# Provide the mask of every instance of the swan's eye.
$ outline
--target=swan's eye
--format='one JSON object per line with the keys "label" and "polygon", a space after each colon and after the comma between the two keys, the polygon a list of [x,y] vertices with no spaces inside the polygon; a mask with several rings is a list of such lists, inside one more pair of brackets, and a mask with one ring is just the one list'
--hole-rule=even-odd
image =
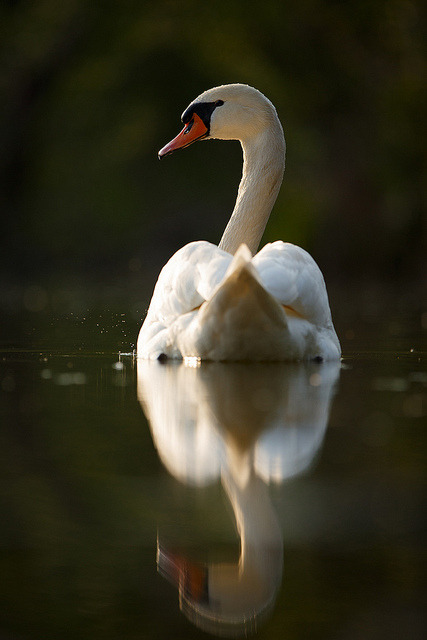
{"label": "swan's eye", "polygon": [[214,105],[215,107],[222,106],[224,103],[224,101],[219,99],[220,100],[215,101]]}
{"label": "swan's eye", "polygon": [[189,132],[193,126],[194,122],[194,118],[192,118],[188,124],[185,130],[184,134],[190,133]]}

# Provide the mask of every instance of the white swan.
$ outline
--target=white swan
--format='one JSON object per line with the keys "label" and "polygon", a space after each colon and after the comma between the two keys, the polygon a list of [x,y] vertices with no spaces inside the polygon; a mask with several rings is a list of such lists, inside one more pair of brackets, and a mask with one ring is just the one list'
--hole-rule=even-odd
{"label": "white swan", "polygon": [[242,84],[218,86],[203,93],[182,113],[183,130],[159,152],[159,159],[200,139],[238,139],[243,147],[243,173],[234,210],[218,247],[204,241],[193,242],[183,247],[170,259],[161,272],[155,288],[148,312],[138,337],[137,355],[145,359],[195,357],[210,360],[274,360],[339,359],[340,345],[333,326],[324,279],[316,263],[306,251],[291,244],[278,241],[267,245],[253,257],[256,252],[281,184],[285,165],[285,142],[282,128],[275,109],[271,102],[256,89]]}

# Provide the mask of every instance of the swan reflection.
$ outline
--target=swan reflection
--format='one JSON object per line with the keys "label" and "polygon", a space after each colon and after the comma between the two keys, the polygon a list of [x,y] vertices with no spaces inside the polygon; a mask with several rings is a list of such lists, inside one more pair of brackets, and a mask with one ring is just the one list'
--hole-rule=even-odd
{"label": "swan reflection", "polygon": [[257,623],[273,606],[281,582],[283,561],[283,543],[282,534],[268,491],[269,483],[280,483],[308,469],[320,448],[325,434],[334,385],[339,375],[340,363],[308,364],[233,364],[207,363],[200,366],[189,366],[185,363],[164,365],[157,362],[137,360],[138,397],[148,418],[154,443],[164,465],[172,475],[183,483],[204,486],[220,480],[232,507],[241,543],[240,557],[237,563],[196,563],[158,544],[158,569],[179,587],[181,610],[200,628],[219,635],[240,635],[255,631]]}

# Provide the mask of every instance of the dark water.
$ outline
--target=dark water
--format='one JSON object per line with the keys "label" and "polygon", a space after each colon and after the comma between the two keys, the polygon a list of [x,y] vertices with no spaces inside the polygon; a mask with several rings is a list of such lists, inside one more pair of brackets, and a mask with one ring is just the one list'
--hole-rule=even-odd
{"label": "dark water", "polygon": [[96,354],[84,347],[51,350],[44,344],[5,347],[0,360],[1,406],[0,638],[60,639],[199,638],[207,633],[242,637],[256,633],[258,638],[373,640],[401,638],[417,640],[425,637],[425,497],[427,426],[427,355],[418,334],[400,333],[400,343],[368,337],[356,345],[353,327],[343,327],[346,357],[340,365],[240,365],[166,366],[136,362],[131,355],[118,355],[118,349]]}

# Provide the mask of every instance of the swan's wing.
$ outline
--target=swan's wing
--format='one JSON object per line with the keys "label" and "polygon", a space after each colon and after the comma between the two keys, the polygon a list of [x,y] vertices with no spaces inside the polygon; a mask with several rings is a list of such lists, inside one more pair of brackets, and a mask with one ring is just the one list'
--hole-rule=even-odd
{"label": "swan's wing", "polygon": [[[185,322],[186,315],[195,310],[206,300],[210,298],[213,292],[222,280],[232,259],[231,255],[212,244],[204,241],[198,241],[186,245],[173,255],[163,268],[156,284],[148,312],[138,339],[137,353],[146,357],[155,357],[168,346],[173,337],[168,329],[179,319],[180,325]],[[167,352],[169,356],[174,357],[174,353]]]}
{"label": "swan's wing", "polygon": [[157,281],[150,306],[149,313],[163,323],[167,325],[177,317],[195,309],[211,296],[212,292],[222,280],[232,259],[231,255],[221,250],[216,246],[204,241],[198,241],[185,246],[175,253],[162,270]]}
{"label": "swan's wing", "polygon": [[255,267],[261,282],[267,291],[272,295],[283,305],[293,310],[303,318],[320,327],[332,327],[331,315],[326,288],[322,273],[314,260],[306,251],[292,244],[277,241],[267,245],[253,258],[252,263]]}
{"label": "swan's wing", "polygon": [[[229,359],[228,353],[248,357],[256,350],[256,342],[263,357],[271,358],[270,342],[280,344],[285,356],[299,358],[321,356],[329,359],[339,357],[339,343],[333,327],[323,275],[309,254],[296,246],[279,241],[264,247],[252,260],[247,248],[241,247],[234,257],[208,242],[196,242],[185,246],[170,259],[160,274],[146,318],[139,335],[137,348],[138,356],[153,359],[163,353],[172,358],[180,358],[182,353],[199,354],[208,359]],[[239,288],[239,295],[229,294],[234,286],[241,287],[234,277],[241,266],[247,276],[247,287]],[[267,324],[259,318],[267,311],[270,321],[279,314],[283,321]],[[280,304],[284,306],[287,313],[280,315]],[[242,350],[242,339],[250,353]],[[226,305],[226,314],[221,313],[222,303]],[[269,350],[264,346],[268,336]],[[237,304],[230,305],[231,297]],[[246,290],[254,295],[245,295]],[[197,311],[202,306],[203,314]],[[240,265],[241,260],[248,266]]]}

